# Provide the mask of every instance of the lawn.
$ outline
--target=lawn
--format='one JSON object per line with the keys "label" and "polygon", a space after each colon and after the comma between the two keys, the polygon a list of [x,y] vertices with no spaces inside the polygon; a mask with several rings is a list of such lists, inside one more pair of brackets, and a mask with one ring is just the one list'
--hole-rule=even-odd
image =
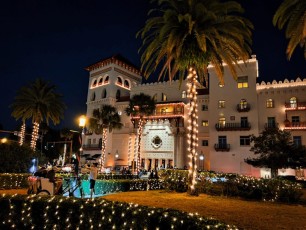
{"label": "lawn", "polygon": [[[266,202],[248,201],[234,198],[230,198],[215,196],[210,196],[203,194],[197,197],[189,196],[185,193],[166,192],[162,190],[157,190],[153,191],[128,192],[113,194],[104,196],[105,199],[115,201],[122,201],[130,203],[136,203],[142,205],[176,209],[188,212],[197,213],[205,217],[212,217],[220,220],[226,223],[235,225],[241,229],[256,229],[260,230],[283,229],[292,229],[296,230],[301,229],[306,229],[306,205],[292,205]],[[0,190],[0,194],[4,193],[9,194],[13,194],[17,193],[22,194],[26,194],[26,190],[22,189],[23,190]]]}
{"label": "lawn", "polygon": [[242,229],[258,229],[262,230],[281,229],[306,229],[306,206],[298,205],[293,205],[265,202],[247,201],[238,199],[215,196],[210,196],[203,194],[197,197],[189,196],[185,193],[170,193],[156,190],[154,191],[126,192],[108,195],[103,198],[114,201],[122,201],[130,203],[130,202],[148,206],[150,206],[177,209],[189,212],[197,213],[203,216],[216,218],[228,224],[233,224]]}

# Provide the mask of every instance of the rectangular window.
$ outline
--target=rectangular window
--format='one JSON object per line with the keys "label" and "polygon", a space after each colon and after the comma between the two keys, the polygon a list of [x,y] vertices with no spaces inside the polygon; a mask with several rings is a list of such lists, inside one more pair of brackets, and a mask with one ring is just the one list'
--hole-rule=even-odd
{"label": "rectangular window", "polygon": [[247,128],[248,126],[248,118],[246,117],[241,117],[241,127],[243,128]]}
{"label": "rectangular window", "polygon": [[218,142],[219,148],[224,149],[228,148],[227,147],[227,137],[225,136],[219,136],[218,138]]}
{"label": "rectangular window", "polygon": [[209,125],[208,120],[202,120],[202,125],[203,127],[207,127]]}
{"label": "rectangular window", "polygon": [[208,140],[202,140],[202,146],[208,146]]}
{"label": "rectangular window", "polygon": [[248,136],[240,136],[240,146],[250,146],[250,137]]}
{"label": "rectangular window", "polygon": [[273,100],[272,99],[268,99],[266,102],[266,108],[273,108],[274,106]]}
{"label": "rectangular window", "polygon": [[219,100],[218,104],[218,108],[225,108],[225,100]]}
{"label": "rectangular window", "polygon": [[238,88],[248,88],[248,76],[240,76],[242,77],[238,77],[237,80],[237,84]]}
{"label": "rectangular window", "polygon": [[302,144],[302,140],[301,136],[293,136],[293,143],[297,146],[301,146]]}
{"label": "rectangular window", "polygon": [[298,116],[292,116],[292,126],[299,127],[300,125],[300,117]]}
{"label": "rectangular window", "polygon": [[268,121],[267,126],[269,128],[276,128],[275,117],[268,117]]}
{"label": "rectangular window", "polygon": [[202,111],[208,111],[208,105],[202,105]]}

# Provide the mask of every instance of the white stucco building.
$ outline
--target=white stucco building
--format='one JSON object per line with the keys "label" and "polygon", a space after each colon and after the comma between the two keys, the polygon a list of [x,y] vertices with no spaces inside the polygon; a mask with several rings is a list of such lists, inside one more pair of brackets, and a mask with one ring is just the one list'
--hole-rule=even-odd
{"label": "white stucco building", "polygon": [[[244,159],[254,154],[249,151],[250,147],[249,135],[253,134],[258,135],[266,125],[279,125],[280,128],[292,131],[293,140],[302,144],[306,144],[306,93],[306,80],[287,81],[267,83],[263,82],[258,85],[258,65],[255,55],[246,63],[239,63],[237,80],[233,79],[225,65],[225,85],[220,85],[212,67],[208,69],[210,73],[208,87],[199,86],[198,93],[199,127],[198,168],[203,169],[257,176],[269,176],[269,170],[255,168],[245,163]],[[132,118],[126,115],[124,111],[129,103],[129,98],[135,94],[144,93],[155,99],[157,103],[155,114],[147,119],[142,138],[141,149],[141,166],[147,169],[165,167],[175,167],[182,168],[188,165],[186,152],[188,109],[188,99],[186,95],[187,87],[185,81],[180,85],[179,81],[165,82],[159,82],[143,84],[139,69],[120,56],[114,56],[98,62],[86,68],[89,72],[89,79],[87,103],[87,117],[91,117],[94,109],[100,108],[102,104],[109,104],[117,108],[124,128],[109,133],[106,148],[106,160],[105,166],[112,168],[116,166],[131,166],[135,156],[136,148],[136,130],[137,118]],[[101,154],[101,136],[88,130],[83,138],[83,145],[84,153],[92,155]],[[295,174],[294,170],[280,170],[280,174]],[[288,121],[284,122],[287,116]]]}

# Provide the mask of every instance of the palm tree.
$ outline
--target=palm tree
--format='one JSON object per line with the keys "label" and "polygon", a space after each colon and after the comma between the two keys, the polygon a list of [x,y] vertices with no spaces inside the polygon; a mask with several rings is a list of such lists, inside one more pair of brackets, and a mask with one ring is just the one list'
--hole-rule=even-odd
{"label": "palm tree", "polygon": [[89,119],[89,129],[93,130],[97,134],[101,134],[101,130],[102,132],[102,140],[101,161],[101,166],[102,170],[104,168],[105,160],[105,155],[107,139],[107,131],[112,132],[113,129],[121,129],[123,125],[121,122],[121,118],[118,113],[115,107],[114,107],[110,105],[102,105],[101,109],[97,109],[93,110],[93,117]]}
{"label": "palm tree", "polygon": [[46,122],[48,125],[50,120],[52,121],[54,125],[58,124],[63,117],[65,105],[62,101],[62,96],[55,92],[56,87],[45,81],[41,79],[37,79],[33,82],[32,82],[27,86],[21,87],[18,91],[13,103],[11,104],[12,112],[12,116],[17,120],[22,119],[23,123],[28,119],[32,119],[33,127],[31,144],[31,148],[34,150],[36,146],[36,142],[38,138],[39,124],[42,122]]}
{"label": "palm tree", "polygon": [[137,155],[136,171],[139,172],[140,166],[140,160],[141,140],[143,129],[144,124],[145,126],[145,120],[144,118],[153,114],[155,110],[155,100],[148,95],[143,94],[145,93],[141,93],[133,96],[130,100],[129,105],[124,111],[128,114],[126,115],[131,115],[134,117],[139,117],[137,135],[137,139],[136,143],[138,143],[136,155]]}
{"label": "palm tree", "polygon": [[150,11],[148,15],[152,15],[146,22],[145,27],[136,34],[144,40],[141,48],[142,54],[141,58],[142,64],[141,69],[147,78],[157,69],[162,69],[158,78],[165,77],[167,73],[170,81],[177,75],[182,82],[187,72],[188,92],[188,96],[190,99],[189,107],[188,145],[188,149],[190,161],[190,167],[188,176],[189,194],[193,195],[197,194],[195,187],[197,148],[198,144],[197,129],[198,124],[197,117],[197,98],[196,87],[199,76],[201,81],[208,76],[207,70],[210,63],[213,66],[221,84],[223,84],[224,63],[227,65],[233,77],[237,78],[236,67],[239,59],[245,61],[250,57],[251,47],[251,31],[253,27],[250,21],[240,15],[244,11],[239,3],[233,1],[223,2],[219,0],[152,0],[158,4],[158,8]]}
{"label": "palm tree", "polygon": [[273,24],[279,28],[279,29],[283,29],[286,24],[285,36],[289,41],[286,52],[289,61],[297,45],[304,46],[304,58],[306,59],[306,0],[284,0],[277,10],[273,18]]}
{"label": "palm tree", "polygon": [[71,130],[67,128],[63,128],[60,132],[60,137],[65,139],[64,148],[63,163],[62,161],[63,166],[65,164],[66,154],[66,149],[67,143],[70,143],[70,153],[68,159],[71,159],[72,155],[72,140],[74,135],[72,131]]}

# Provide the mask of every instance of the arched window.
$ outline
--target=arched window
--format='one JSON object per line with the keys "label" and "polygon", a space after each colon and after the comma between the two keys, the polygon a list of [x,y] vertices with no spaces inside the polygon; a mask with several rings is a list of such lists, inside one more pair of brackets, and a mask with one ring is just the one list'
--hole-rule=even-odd
{"label": "arched window", "polygon": [[152,98],[156,103],[157,100],[157,94],[155,94]]}
{"label": "arched window", "polygon": [[274,103],[273,99],[267,99],[266,102],[266,108],[273,108],[274,107]]}
{"label": "arched window", "polygon": [[162,101],[167,101],[167,97],[166,94],[162,93]]}
{"label": "arched window", "polygon": [[102,76],[99,80],[98,85],[102,85],[103,80]]}
{"label": "arched window", "polygon": [[296,108],[297,106],[297,98],[296,97],[292,97],[291,99],[290,97],[290,107],[292,108]]}
{"label": "arched window", "polygon": [[93,82],[92,87],[95,87],[97,85],[97,81],[96,78]]}
{"label": "arched window", "polygon": [[106,98],[107,94],[107,93],[106,89],[103,89],[102,96],[102,98]]}
{"label": "arched window", "polygon": [[186,96],[186,91],[182,91],[182,98],[186,98],[187,94]]}
{"label": "arched window", "polygon": [[119,89],[118,89],[116,93],[116,99],[120,99],[121,93]]}
{"label": "arched window", "polygon": [[91,101],[94,101],[96,96],[94,91],[91,95],[91,99],[90,97]]}
{"label": "arched window", "polygon": [[119,77],[117,77],[117,83],[118,85],[122,85],[122,79]]}
{"label": "arched window", "polygon": [[104,79],[104,84],[107,84],[109,81],[109,76],[106,76],[105,81]]}
{"label": "arched window", "polygon": [[129,80],[125,80],[124,83],[124,87],[129,88],[130,88],[130,85],[128,81]]}

